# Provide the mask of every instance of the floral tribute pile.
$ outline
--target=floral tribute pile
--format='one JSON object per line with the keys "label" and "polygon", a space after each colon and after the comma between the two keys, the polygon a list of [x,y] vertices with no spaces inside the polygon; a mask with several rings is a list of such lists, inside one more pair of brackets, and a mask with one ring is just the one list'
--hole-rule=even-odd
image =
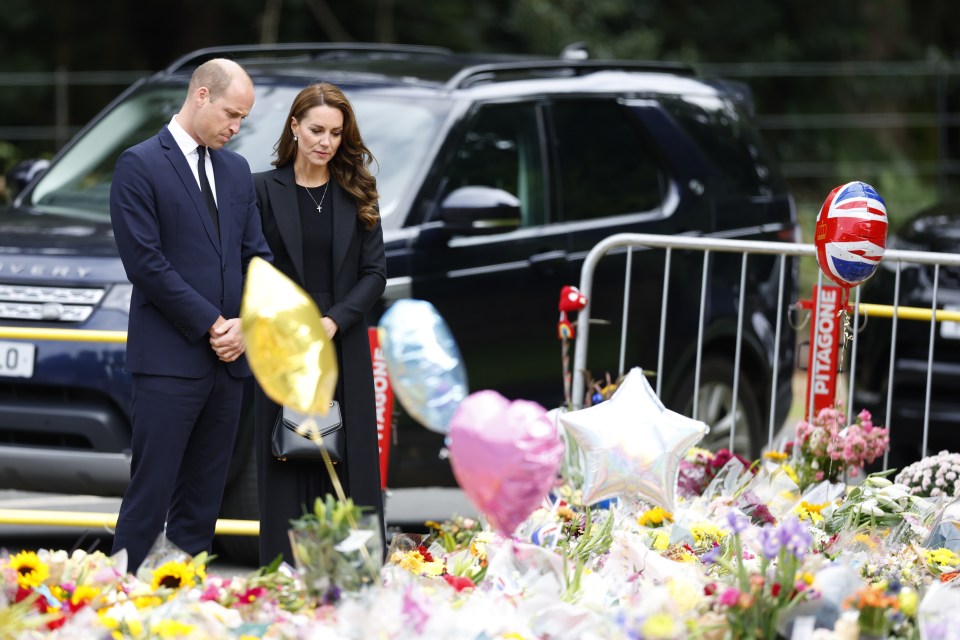
{"label": "floral tribute pile", "polygon": [[53,551],[5,553],[0,557],[0,638],[315,638],[460,638],[468,640],[742,638],[954,638],[960,623],[960,504],[952,495],[957,472],[944,453],[891,481],[891,472],[851,478],[853,470],[871,461],[886,446],[886,432],[862,412],[851,425],[840,412],[830,411],[798,426],[792,441],[751,463],[728,452],[690,448],[680,466],[674,510],[626,495],[597,506],[581,506],[574,472],[565,467],[552,494],[509,536],[498,534],[478,518],[426,523],[429,533],[395,535],[371,575],[369,534],[364,536],[360,509],[328,499],[292,525],[301,547],[296,567],[277,562],[243,577],[224,578],[206,571],[207,557],[189,557],[167,546],[134,575],[124,572],[123,558],[94,553]]}

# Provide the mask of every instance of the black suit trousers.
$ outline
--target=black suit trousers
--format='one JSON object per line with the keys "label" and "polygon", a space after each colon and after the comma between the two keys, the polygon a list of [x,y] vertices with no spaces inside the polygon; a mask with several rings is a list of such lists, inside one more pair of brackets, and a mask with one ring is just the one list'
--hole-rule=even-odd
{"label": "black suit trousers", "polygon": [[243,380],[230,375],[225,364],[218,362],[210,374],[202,378],[186,378],[137,374],[133,376],[131,480],[122,503],[113,550],[127,549],[128,570],[136,571],[166,526],[166,538],[191,555],[210,550],[220,509],[238,426],[243,390]]}

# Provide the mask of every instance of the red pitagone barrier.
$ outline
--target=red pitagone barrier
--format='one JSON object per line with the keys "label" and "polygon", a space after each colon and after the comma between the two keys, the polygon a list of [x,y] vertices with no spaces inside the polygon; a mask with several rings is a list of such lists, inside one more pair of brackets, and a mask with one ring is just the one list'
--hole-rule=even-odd
{"label": "red pitagone barrier", "polygon": [[[815,284],[812,299],[817,301],[816,308],[811,300],[800,300],[797,307],[810,310],[810,342],[807,375],[807,391],[805,416],[816,415],[823,409],[835,405],[837,374],[839,368],[841,319],[839,314],[841,307],[841,288],[836,286],[824,286],[818,288]],[[813,402],[813,411],[811,415],[810,407],[811,397]]]}
{"label": "red pitagone barrier", "polygon": [[392,434],[392,420],[394,397],[388,374],[387,367],[379,341],[378,331],[376,327],[369,327],[368,332],[373,370],[377,423],[377,430],[380,468],[381,488],[385,489],[387,484],[389,457]]}

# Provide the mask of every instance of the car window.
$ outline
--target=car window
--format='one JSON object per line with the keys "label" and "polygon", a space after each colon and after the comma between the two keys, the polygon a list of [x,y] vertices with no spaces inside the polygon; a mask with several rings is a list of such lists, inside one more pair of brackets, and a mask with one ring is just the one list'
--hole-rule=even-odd
{"label": "car window", "polygon": [[640,126],[630,112],[612,99],[599,100],[558,100],[551,106],[559,172],[558,187],[561,216],[563,220],[584,220],[622,214],[648,211],[658,207],[663,200],[666,182],[655,152],[642,133]]}
{"label": "car window", "polygon": [[182,87],[165,87],[135,94],[121,103],[103,119],[96,123],[57,161],[53,163],[31,194],[31,202],[38,210],[84,219],[109,221],[109,194],[116,160],[125,149],[154,135],[179,109],[182,103],[184,91]]}
{"label": "car window", "polygon": [[768,195],[786,190],[783,181],[770,159],[769,154],[756,131],[748,121],[747,116],[731,98],[716,96],[678,96],[662,98],[661,102],[668,111],[711,161],[718,172],[726,178],[732,192],[750,195]]}
{"label": "car window", "polygon": [[[185,93],[182,85],[148,85],[127,97],[87,131],[52,165],[30,194],[30,203],[40,213],[53,213],[80,219],[109,221],[109,194],[116,160],[125,149],[156,134],[180,108]],[[352,101],[365,142],[377,160],[371,168],[377,178],[381,214],[385,227],[402,224],[393,220],[401,202],[413,183],[415,170],[423,163],[449,109],[450,102],[396,94],[387,96],[346,86],[345,91]],[[253,173],[272,169],[273,150],[292,101],[302,87],[290,85],[265,85],[257,88],[257,98],[252,111],[228,146],[246,158]]]}
{"label": "car window", "polygon": [[445,195],[460,187],[469,186],[483,186],[501,189],[517,197],[521,204],[521,226],[541,225],[545,221],[543,166],[536,104],[530,103],[513,104],[491,104],[481,105],[470,120],[467,130],[458,147],[454,158],[446,173]]}

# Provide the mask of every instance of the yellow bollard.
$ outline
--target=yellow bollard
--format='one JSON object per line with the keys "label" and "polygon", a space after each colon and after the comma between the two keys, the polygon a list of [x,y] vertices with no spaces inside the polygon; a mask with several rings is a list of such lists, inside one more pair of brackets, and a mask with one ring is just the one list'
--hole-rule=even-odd
{"label": "yellow bollard", "polygon": [[[860,303],[858,308],[861,315],[869,317],[880,317],[893,318],[895,309],[898,318],[912,320],[923,320],[930,321],[933,311],[929,308],[903,307],[901,306],[896,308],[891,305],[886,305],[867,303]],[[960,322],[960,311],[951,311],[938,309],[936,313],[936,321],[949,321]]]}
{"label": "yellow bollard", "polygon": [[[73,527],[93,527],[106,529],[112,531],[116,525],[118,514],[69,511],[51,511],[16,509],[0,509],[0,524],[10,524]],[[259,535],[259,521],[228,519],[219,519],[216,524],[215,532],[220,535],[236,535],[255,536]]]}

